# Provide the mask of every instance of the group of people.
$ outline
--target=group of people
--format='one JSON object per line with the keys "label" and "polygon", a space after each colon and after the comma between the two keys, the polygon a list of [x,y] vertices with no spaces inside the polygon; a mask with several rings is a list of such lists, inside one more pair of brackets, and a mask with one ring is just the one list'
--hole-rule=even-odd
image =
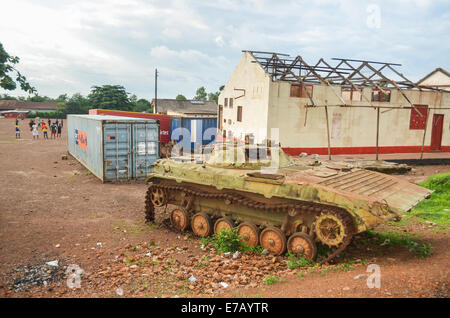
{"label": "group of people", "polygon": [[[38,129],[41,128],[43,134],[43,138],[45,139],[49,139],[48,134],[48,133],[50,129],[51,137],[49,138],[53,139],[60,138],[61,136],[62,129],[63,125],[63,120],[58,120],[57,118],[53,124],[50,118],[46,124],[44,120],[39,120],[38,118],[36,123],[33,118],[29,121],[29,126],[32,133],[33,139],[38,139],[39,137],[39,133]],[[16,131],[16,139],[17,137],[17,129]],[[20,139],[20,135],[19,133],[19,137]],[[17,126],[17,121],[16,124]]]}

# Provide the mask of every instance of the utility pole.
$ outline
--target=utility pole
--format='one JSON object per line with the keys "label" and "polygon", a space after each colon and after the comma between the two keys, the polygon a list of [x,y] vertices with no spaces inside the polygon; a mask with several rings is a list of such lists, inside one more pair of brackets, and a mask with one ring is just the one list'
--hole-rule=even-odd
{"label": "utility pole", "polygon": [[155,69],[155,97],[154,102],[155,100],[154,105],[154,112],[156,115],[157,111],[157,82],[158,72],[156,68]]}

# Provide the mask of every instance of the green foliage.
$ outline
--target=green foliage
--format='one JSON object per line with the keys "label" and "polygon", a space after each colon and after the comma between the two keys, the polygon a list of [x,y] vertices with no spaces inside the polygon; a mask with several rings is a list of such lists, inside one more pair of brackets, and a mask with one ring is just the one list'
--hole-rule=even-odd
{"label": "green foliage", "polygon": [[15,90],[17,87],[17,83],[19,83],[21,89],[29,93],[35,93],[36,89],[27,82],[26,77],[21,74],[15,67],[16,64],[18,64],[20,59],[16,56],[12,56],[7,53],[4,48],[1,42],[0,45],[0,87],[6,90]]}
{"label": "green foliage", "polygon": [[431,176],[424,182],[418,184],[429,189],[434,190],[429,199],[423,201],[413,208],[411,212],[407,215],[416,217],[420,220],[433,222],[443,227],[446,231],[450,230],[449,226],[450,224],[450,173],[444,173]]}
{"label": "green foliage", "polygon": [[217,105],[218,101],[218,98],[220,94],[220,92],[218,91],[214,93],[209,93],[208,96],[208,101],[215,101]]}
{"label": "green foliage", "polygon": [[202,238],[202,245],[206,246],[211,245],[219,253],[226,253],[228,252],[233,253],[238,251],[241,252],[255,252],[261,254],[264,249],[260,246],[252,247],[254,246],[248,246],[237,233],[238,229],[234,228],[230,230],[224,228],[220,233],[216,233],[210,237],[206,237]]}
{"label": "green foliage", "polygon": [[419,236],[407,233],[401,233],[393,231],[383,232],[376,232],[372,230],[368,230],[367,234],[372,237],[372,242],[385,246],[398,246],[406,248],[414,255],[420,258],[423,258],[431,255],[433,249],[430,243],[422,243],[417,241],[418,237]]}
{"label": "green foliage", "polygon": [[120,85],[104,85],[102,86],[93,86],[91,92],[88,96],[91,105],[95,108],[129,111],[132,110],[133,105],[124,87]]}
{"label": "green foliage", "polygon": [[294,269],[315,265],[315,262],[309,260],[301,256],[293,254],[293,253],[289,251],[287,254],[287,255],[289,259],[286,264],[289,269]]}
{"label": "green foliage", "polygon": [[345,263],[339,265],[334,269],[335,271],[339,270],[346,271],[350,271],[354,269],[356,267],[354,266],[355,262],[356,261],[352,260]]}
{"label": "green foliage", "polygon": [[278,278],[275,276],[274,276],[269,275],[265,277],[263,281],[265,285],[270,285],[274,284],[278,282]]}
{"label": "green foliage", "polygon": [[32,112],[27,115],[27,118],[37,118],[35,117],[44,118],[65,118],[65,115],[62,114],[58,112],[52,111],[50,112]]}
{"label": "green foliage", "polygon": [[187,99],[184,95],[180,94],[179,93],[176,97],[176,100],[187,100]]}
{"label": "green foliage", "polygon": [[214,234],[214,238],[212,243],[212,247],[218,251],[219,253],[234,252],[242,250],[241,237],[237,233],[238,228],[234,228],[230,230],[224,229],[219,233]]}
{"label": "green foliage", "polygon": [[153,111],[151,107],[151,103],[148,100],[144,99],[139,99],[133,103],[133,111],[136,112],[143,112],[152,113]]}
{"label": "green foliage", "polygon": [[206,101],[207,97],[207,93],[205,87],[201,86],[203,87],[198,88],[196,92],[196,94],[193,99],[195,100],[199,100]]}

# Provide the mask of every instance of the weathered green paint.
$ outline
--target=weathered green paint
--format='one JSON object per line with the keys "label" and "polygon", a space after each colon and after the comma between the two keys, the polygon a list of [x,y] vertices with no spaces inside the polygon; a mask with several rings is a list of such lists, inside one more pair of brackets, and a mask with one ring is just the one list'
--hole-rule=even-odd
{"label": "weathered green paint", "polygon": [[[338,190],[319,183],[328,178],[319,178],[313,175],[304,174],[310,172],[321,172],[320,168],[302,165],[297,165],[291,162],[287,163],[284,158],[282,166],[276,174],[281,176],[276,179],[261,178],[247,175],[249,173],[254,173],[255,169],[236,169],[228,164],[225,168],[215,164],[211,165],[207,164],[188,163],[177,162],[170,159],[159,159],[154,166],[153,171],[148,177],[149,182],[161,179],[174,180],[179,183],[190,183],[213,187],[219,190],[227,189],[262,195],[267,199],[276,198],[313,202],[341,208],[345,210],[352,216],[357,227],[357,232],[362,232],[386,220],[398,217],[405,212],[391,203],[388,207],[384,199],[380,201],[378,197],[361,195],[351,191]],[[204,206],[212,209],[216,206],[218,211],[227,211],[231,214],[236,214],[238,220],[242,216],[263,220],[269,216],[261,215],[261,211],[249,209],[237,212],[217,201],[207,203],[204,199]],[[418,186],[406,183],[402,180],[394,180],[405,186],[411,187],[412,191],[408,203],[412,200],[417,203],[430,193]],[[285,216],[281,215],[270,222],[280,223]],[[388,192],[384,195],[389,198],[394,194]],[[361,171],[360,169],[354,169],[350,172]],[[404,198],[395,198],[398,201]]]}

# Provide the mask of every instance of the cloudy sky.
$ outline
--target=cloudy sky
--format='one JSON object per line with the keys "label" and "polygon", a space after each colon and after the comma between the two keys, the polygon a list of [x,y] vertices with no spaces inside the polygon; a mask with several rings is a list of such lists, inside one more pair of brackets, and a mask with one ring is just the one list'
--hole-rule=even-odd
{"label": "cloudy sky", "polygon": [[[150,99],[154,97],[154,69],[159,68],[158,98],[173,98],[180,93],[189,98],[194,96],[196,88],[204,85],[208,91],[215,91],[226,82],[240,58],[243,50],[259,50],[301,55],[312,65],[322,56],[328,61],[333,57],[342,57],[401,63],[401,73],[416,81],[439,66],[450,71],[450,2],[446,0],[374,0],[369,2],[344,0],[240,0],[154,0],[90,0],[12,0],[2,2],[2,12],[0,20],[0,41],[8,53],[22,58],[18,67],[38,90],[39,94],[55,97],[63,93],[77,93],[88,94],[92,85],[119,84],[138,97]],[[18,90],[11,93],[0,89],[0,93],[26,95]]]}

